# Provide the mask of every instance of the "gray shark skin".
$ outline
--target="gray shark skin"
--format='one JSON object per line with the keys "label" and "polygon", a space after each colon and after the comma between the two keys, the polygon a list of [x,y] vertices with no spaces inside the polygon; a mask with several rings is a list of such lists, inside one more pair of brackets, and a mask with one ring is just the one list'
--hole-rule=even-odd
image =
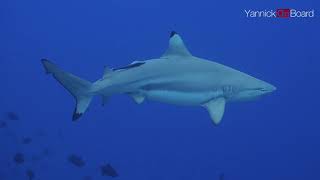
{"label": "gray shark skin", "polygon": [[165,53],[159,58],[142,61],[135,61],[127,66],[115,69],[105,68],[103,77],[95,82],[91,83],[74,75],[64,71],[54,64],[44,58],[42,61],[47,73],[52,74],[54,78],[64,86],[76,99],[76,106],[73,116],[73,120],[77,120],[86,110],[90,103],[93,96],[98,95],[102,97],[102,102],[104,105],[109,96],[117,93],[130,95],[138,104],[142,103],[145,99],[178,105],[201,106],[207,109],[214,124],[219,124],[223,116],[226,102],[248,100],[253,99],[276,90],[275,86],[239,71],[215,62],[193,56],[188,50],[184,44],[180,36],[173,31],[170,36],[169,46]]}

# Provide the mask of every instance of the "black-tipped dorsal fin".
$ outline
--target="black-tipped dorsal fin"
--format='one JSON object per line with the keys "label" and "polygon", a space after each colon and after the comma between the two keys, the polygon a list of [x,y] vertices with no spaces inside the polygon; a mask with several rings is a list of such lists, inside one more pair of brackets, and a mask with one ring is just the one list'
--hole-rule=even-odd
{"label": "black-tipped dorsal fin", "polygon": [[191,54],[188,50],[184,44],[184,43],[181,37],[174,31],[172,31],[170,35],[169,46],[165,53],[164,53],[162,57],[177,56],[191,56]]}

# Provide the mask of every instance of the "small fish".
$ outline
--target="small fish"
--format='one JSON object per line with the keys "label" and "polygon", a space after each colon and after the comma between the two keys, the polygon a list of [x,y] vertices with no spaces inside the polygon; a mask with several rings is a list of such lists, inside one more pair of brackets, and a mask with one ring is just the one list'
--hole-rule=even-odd
{"label": "small fish", "polygon": [[25,160],[24,155],[25,154],[20,153],[16,153],[14,157],[14,162],[16,162],[16,164],[20,164],[24,163]]}
{"label": "small fish", "polygon": [[3,121],[1,122],[0,123],[0,128],[4,128],[7,127],[7,123]]}
{"label": "small fish", "polygon": [[100,166],[102,176],[106,176],[117,177],[118,175],[118,174],[114,168],[109,164],[104,165]]}
{"label": "small fish", "polygon": [[219,180],[224,180],[225,175],[223,174],[225,173],[221,173],[219,176]]}
{"label": "small fish", "polygon": [[32,154],[31,159],[33,162],[41,160],[41,156],[37,155],[33,155]]}
{"label": "small fish", "polygon": [[90,176],[85,176],[84,175],[83,180],[92,180],[92,177]]}
{"label": "small fish", "polygon": [[78,167],[82,167],[85,166],[85,161],[82,159],[83,158],[77,155],[73,154],[69,156],[68,159],[69,162]]}
{"label": "small fish", "polygon": [[26,176],[27,176],[29,180],[33,180],[35,177],[35,176],[34,172],[30,169],[26,170]]}
{"label": "small fish", "polygon": [[42,129],[38,129],[35,131],[35,135],[41,137],[45,137],[47,135],[46,132]]}
{"label": "small fish", "polygon": [[22,143],[25,144],[30,144],[32,142],[32,138],[28,137],[24,137],[22,140]]}
{"label": "small fish", "polygon": [[18,115],[14,112],[7,112],[6,115],[9,120],[19,120],[20,119]]}
{"label": "small fish", "polygon": [[49,148],[45,148],[43,151],[43,155],[45,156],[49,156],[50,155],[50,151]]}

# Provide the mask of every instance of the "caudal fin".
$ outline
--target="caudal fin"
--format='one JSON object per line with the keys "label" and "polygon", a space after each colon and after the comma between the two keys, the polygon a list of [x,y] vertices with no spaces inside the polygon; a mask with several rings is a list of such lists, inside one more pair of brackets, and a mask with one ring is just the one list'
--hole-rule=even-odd
{"label": "caudal fin", "polygon": [[92,83],[86,80],[80,78],[70,73],[66,72],[61,69],[56,65],[46,59],[41,59],[42,63],[45,69],[47,74],[52,74],[55,79],[65,88],[66,88],[71,95],[76,99],[76,106],[73,115],[72,119],[74,121],[80,118],[83,113],[85,112],[89,105],[92,99],[93,95],[89,92],[91,87]]}

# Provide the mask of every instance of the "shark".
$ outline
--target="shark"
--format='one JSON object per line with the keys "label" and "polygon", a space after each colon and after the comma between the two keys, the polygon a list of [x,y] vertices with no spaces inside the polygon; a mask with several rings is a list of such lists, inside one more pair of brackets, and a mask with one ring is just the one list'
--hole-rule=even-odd
{"label": "shark", "polygon": [[102,105],[104,105],[109,97],[115,94],[125,94],[131,96],[136,103],[140,104],[147,100],[186,106],[199,106],[203,107],[208,111],[213,123],[216,125],[220,124],[225,111],[225,107],[227,102],[252,100],[276,90],[276,87],[264,81],[232,68],[216,62],[193,56],[187,48],[178,32],[172,31],[170,35],[169,44],[167,49],[161,57],[147,60],[135,61],[126,66],[115,68],[104,67],[103,77],[94,82],[88,81],[63,70],[55,64],[47,59],[41,60],[47,74],[52,74],[55,79],[75,98],[76,103],[72,118],[75,121],[80,118],[87,109],[93,97],[98,96],[102,96]]}

